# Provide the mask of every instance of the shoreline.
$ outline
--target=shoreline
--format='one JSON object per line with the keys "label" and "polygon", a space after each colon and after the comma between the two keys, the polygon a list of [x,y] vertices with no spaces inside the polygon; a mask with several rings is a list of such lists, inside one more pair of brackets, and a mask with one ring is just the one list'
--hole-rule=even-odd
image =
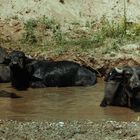
{"label": "shoreline", "polygon": [[0,139],[7,139],[5,140],[16,139],[20,140],[24,139],[29,140],[33,139],[50,140],[113,140],[118,140],[122,139],[129,140],[136,140],[140,138],[140,122],[138,121],[133,122],[115,121],[92,121],[88,120],[78,121],[50,121],[25,121],[25,122],[9,120],[0,120]]}

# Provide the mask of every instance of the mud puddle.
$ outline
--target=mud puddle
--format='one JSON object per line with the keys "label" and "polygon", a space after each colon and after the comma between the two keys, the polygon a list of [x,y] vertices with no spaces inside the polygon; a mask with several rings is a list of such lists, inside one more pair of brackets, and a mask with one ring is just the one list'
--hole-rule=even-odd
{"label": "mud puddle", "polygon": [[140,113],[134,112],[135,111],[128,109],[130,108],[115,107],[111,107],[101,108],[99,105],[103,97],[103,94],[104,84],[102,80],[100,80],[97,85],[90,87],[81,87],[53,88],[35,89],[31,89],[31,88],[26,91],[16,91],[15,89],[11,88],[10,84],[0,84],[0,88],[1,90],[5,90],[10,92],[14,92],[23,97],[21,98],[16,99],[4,98],[0,97],[0,119],[24,120],[79,120],[83,120],[87,119],[96,121],[103,120],[129,121],[136,121],[140,119]]}

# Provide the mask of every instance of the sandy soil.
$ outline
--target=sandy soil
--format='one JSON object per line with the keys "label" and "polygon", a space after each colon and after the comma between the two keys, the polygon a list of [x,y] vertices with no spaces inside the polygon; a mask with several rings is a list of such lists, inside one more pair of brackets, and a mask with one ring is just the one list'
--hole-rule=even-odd
{"label": "sandy soil", "polygon": [[37,18],[45,15],[49,17],[53,17],[58,20],[61,21],[69,20],[70,21],[77,21],[86,22],[87,20],[98,19],[100,19],[104,14],[109,19],[117,18],[124,15],[124,8],[128,16],[127,17],[128,21],[139,21],[140,14],[140,10],[139,8],[140,4],[140,0],[125,0],[125,5],[123,0],[75,0],[77,1],[71,0],[63,0],[64,2],[63,3],[58,0],[25,0],[27,1],[19,0],[10,0],[4,1],[6,0],[0,0],[0,17],[3,18],[12,18],[14,17],[22,19],[27,20],[30,18]]}

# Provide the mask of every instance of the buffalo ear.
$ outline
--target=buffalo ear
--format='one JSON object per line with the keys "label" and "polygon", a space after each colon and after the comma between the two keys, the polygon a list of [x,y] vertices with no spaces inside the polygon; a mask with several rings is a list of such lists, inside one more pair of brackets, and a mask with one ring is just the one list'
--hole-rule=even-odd
{"label": "buffalo ear", "polygon": [[10,61],[11,63],[12,56],[12,52],[8,54],[4,59],[4,63],[8,65],[9,65]]}
{"label": "buffalo ear", "polygon": [[34,66],[33,68],[32,64],[27,64],[26,67],[27,71],[32,75],[34,71]]}
{"label": "buffalo ear", "polygon": [[8,56],[4,58],[4,63],[3,61],[4,64],[9,65],[9,64],[11,61],[9,54]]}

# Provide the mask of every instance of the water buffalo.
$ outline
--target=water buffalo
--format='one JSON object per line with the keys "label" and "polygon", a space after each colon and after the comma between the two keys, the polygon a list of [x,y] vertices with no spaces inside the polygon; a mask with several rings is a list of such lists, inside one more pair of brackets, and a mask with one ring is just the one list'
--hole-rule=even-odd
{"label": "water buffalo", "polygon": [[10,82],[10,69],[8,65],[8,62],[6,60],[8,59],[6,59],[8,55],[8,54],[5,49],[0,47],[0,83]]}
{"label": "water buffalo", "polygon": [[10,65],[12,80],[12,86],[14,86],[16,88],[22,88],[35,87],[43,88],[44,87],[52,87],[77,86],[83,86],[94,85],[96,82],[96,74],[94,70],[93,71],[89,69],[74,62],[68,61],[56,61],[58,62],[43,60],[33,60],[27,63],[28,59],[23,52],[17,51],[15,51],[10,54],[10,58],[11,60]]}
{"label": "water buffalo", "polygon": [[0,47],[0,64],[5,64],[6,63],[6,59],[4,58],[7,58],[8,54],[7,52],[4,48]]}
{"label": "water buffalo", "polygon": [[10,70],[9,66],[8,65],[0,64],[0,83],[4,83],[9,82],[11,81]]}
{"label": "water buffalo", "polygon": [[26,68],[26,58],[27,58],[23,52],[18,51],[14,51],[10,53],[8,57],[10,62],[9,64],[10,68],[11,80],[12,86],[20,90],[25,89],[29,87],[29,78],[30,78],[28,70]]}
{"label": "water buffalo", "polygon": [[132,108],[136,108],[134,107],[140,105],[140,67],[131,67],[127,66],[122,69],[122,70],[115,68],[112,69],[108,74],[105,80],[106,82],[105,86],[104,97],[100,105],[100,106],[104,107],[108,105],[119,106],[124,106]]}

